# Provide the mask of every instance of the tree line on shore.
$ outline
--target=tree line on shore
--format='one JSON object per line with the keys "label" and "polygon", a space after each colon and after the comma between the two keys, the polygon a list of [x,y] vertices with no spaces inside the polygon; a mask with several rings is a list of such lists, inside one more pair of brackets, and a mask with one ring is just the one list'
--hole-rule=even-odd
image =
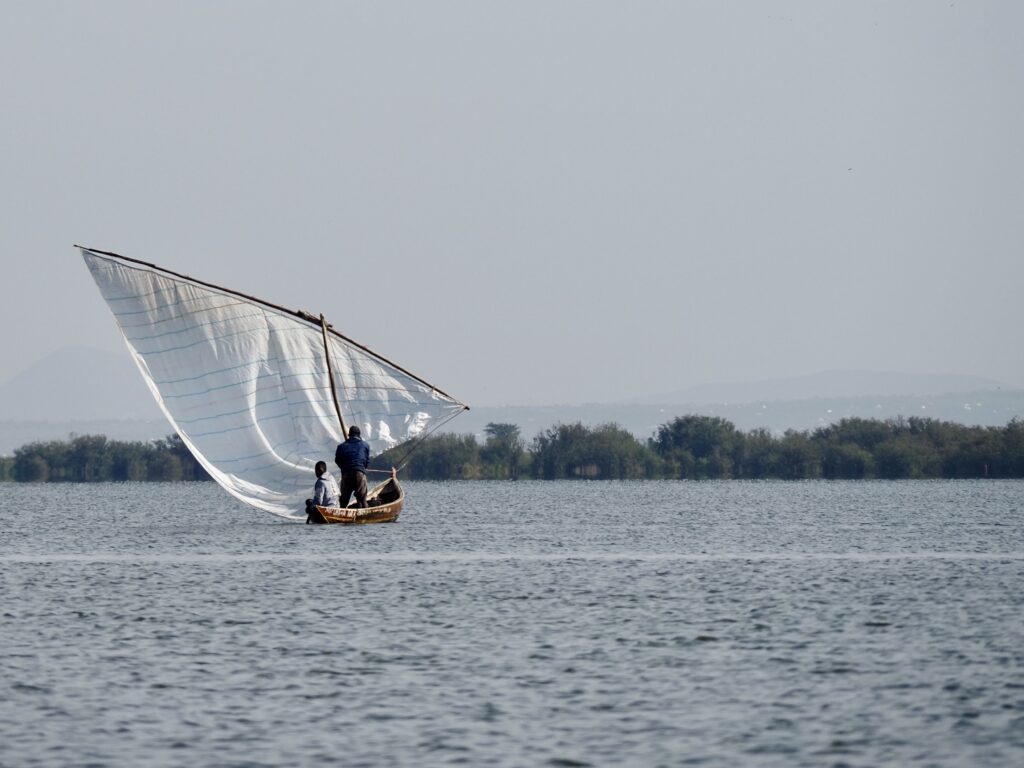
{"label": "tree line on shore", "polygon": [[[762,428],[743,433],[724,418],[692,415],[678,417],[659,427],[652,437],[643,442],[614,423],[589,428],[579,423],[556,425],[538,434],[527,447],[513,424],[489,424],[483,445],[471,435],[440,435],[426,440],[412,456],[404,476],[419,479],[500,479],[522,477],[542,479],[791,479],[1024,478],[1024,422],[1016,418],[1004,427],[979,427],[916,417],[881,420],[851,418],[811,431],[788,431],[779,437]],[[378,459],[378,466],[385,466],[389,458],[386,454]]]}
{"label": "tree line on shore", "polygon": [[[1024,421],[1015,418],[1004,427],[979,427],[916,417],[881,420],[851,418],[811,431],[789,431],[777,436],[762,428],[743,433],[724,418],[692,415],[678,417],[659,427],[652,437],[641,441],[618,425],[559,424],[544,430],[527,445],[515,424],[487,424],[482,443],[474,435],[440,434],[423,439],[409,456],[401,475],[407,479],[443,480],[458,479],[788,479],[1024,478]],[[151,443],[109,441],[101,436],[74,437],[65,442],[32,443],[16,450],[13,457],[0,458],[0,480],[35,481],[204,480],[210,478],[177,435]],[[405,460],[408,445],[372,458],[372,467],[386,469]]]}
{"label": "tree line on shore", "polygon": [[24,482],[61,482],[156,481],[207,480],[211,479],[177,434],[151,442],[110,440],[101,435],[72,436],[66,441],[34,442],[16,449],[12,457],[0,457],[0,480]]}

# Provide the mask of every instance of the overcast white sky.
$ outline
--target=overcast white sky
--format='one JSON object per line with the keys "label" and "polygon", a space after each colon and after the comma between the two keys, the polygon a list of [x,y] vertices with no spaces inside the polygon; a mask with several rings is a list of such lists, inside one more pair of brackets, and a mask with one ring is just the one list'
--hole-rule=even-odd
{"label": "overcast white sky", "polygon": [[1024,139],[1024,2],[800,2],[64,3],[7,1],[0,5],[0,205],[5,252],[0,288],[0,381],[69,343],[123,351],[113,320],[71,243],[119,252],[292,307],[323,313],[340,329],[473,405],[575,403],[663,392],[710,381],[768,378],[844,368],[977,374],[1024,386]]}

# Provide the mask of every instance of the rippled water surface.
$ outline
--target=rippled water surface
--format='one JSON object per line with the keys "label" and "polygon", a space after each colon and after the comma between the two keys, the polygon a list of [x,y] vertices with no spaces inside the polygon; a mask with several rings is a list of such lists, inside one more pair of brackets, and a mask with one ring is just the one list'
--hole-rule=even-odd
{"label": "rippled water surface", "polygon": [[212,484],[0,485],[0,759],[2,766],[493,765],[497,766],[1024,765],[1024,482],[777,483],[475,483],[409,483],[407,508],[398,524],[355,528],[293,524],[240,507]]}

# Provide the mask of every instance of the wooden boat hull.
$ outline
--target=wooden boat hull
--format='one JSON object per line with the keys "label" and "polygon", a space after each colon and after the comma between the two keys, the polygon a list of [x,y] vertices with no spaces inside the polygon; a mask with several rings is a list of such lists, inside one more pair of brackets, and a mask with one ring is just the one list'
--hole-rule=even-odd
{"label": "wooden boat hull", "polygon": [[374,487],[367,495],[367,508],[358,508],[352,505],[346,508],[336,508],[313,506],[309,508],[309,522],[319,524],[346,524],[351,525],[396,522],[404,504],[404,490],[396,479],[392,478]]}

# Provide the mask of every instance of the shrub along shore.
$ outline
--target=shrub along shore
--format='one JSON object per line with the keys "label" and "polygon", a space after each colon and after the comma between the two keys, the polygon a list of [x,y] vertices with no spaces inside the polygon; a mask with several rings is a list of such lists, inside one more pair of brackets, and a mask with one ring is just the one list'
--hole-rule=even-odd
{"label": "shrub along shore", "polygon": [[[1024,421],[1015,418],[1004,427],[979,427],[916,417],[879,420],[852,418],[811,431],[789,431],[777,436],[762,428],[742,433],[731,422],[718,417],[680,416],[659,427],[650,439],[640,440],[614,423],[591,427],[579,423],[553,425],[526,444],[515,424],[488,424],[481,443],[474,435],[436,434],[418,443],[410,456],[408,444],[373,458],[372,466],[382,469],[405,462],[402,478],[419,480],[482,479],[788,479],[1024,478]],[[176,434],[151,443],[110,441],[103,436],[71,436],[68,441],[33,442],[16,450],[13,457],[0,457],[0,480],[23,482],[177,481],[210,479]],[[330,460],[333,446],[325,447],[325,460]]]}

